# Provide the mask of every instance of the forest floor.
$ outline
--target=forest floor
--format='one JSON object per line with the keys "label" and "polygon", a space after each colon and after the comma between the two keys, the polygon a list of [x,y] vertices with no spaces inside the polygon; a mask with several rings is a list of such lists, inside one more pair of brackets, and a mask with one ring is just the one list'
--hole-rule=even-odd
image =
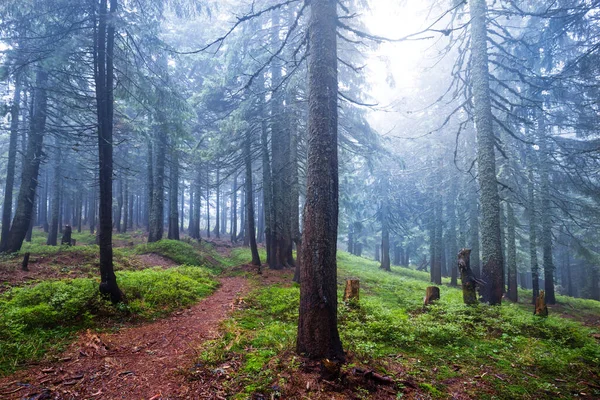
{"label": "forest floor", "polygon": [[339,328],[348,361],[332,375],[325,361],[310,361],[296,354],[294,348],[300,287],[292,282],[293,270],[274,271],[249,265],[250,251],[222,240],[145,243],[142,234],[119,235],[114,257],[118,280],[130,303],[115,308],[97,295],[97,251],[92,238],[82,234],[76,247],[52,247],[43,245],[40,233],[24,251],[31,251],[30,272],[19,272],[21,256],[0,259],[0,354],[0,398],[15,399],[277,399],[487,399],[600,398],[600,305],[596,302],[559,296],[559,304],[550,307],[549,318],[533,317],[529,303],[530,291],[520,291],[520,304],[503,303],[502,307],[464,307],[460,291],[444,280],[439,303],[424,310],[421,299],[430,280],[427,273],[394,266],[391,273],[379,270],[377,263],[341,252],[338,257],[338,288],[341,295],[345,279],[359,278],[361,283],[360,304],[339,304]]}
{"label": "forest floor", "polygon": [[198,356],[197,349],[202,342],[217,337],[220,325],[248,289],[247,279],[240,277],[225,277],[219,280],[221,285],[213,294],[187,309],[176,312],[167,318],[151,323],[123,328],[116,333],[84,332],[59,358],[59,362],[45,362],[33,368],[15,374],[0,380],[1,395],[5,398],[52,399],[68,399],[73,398],[130,399],[209,398],[213,390],[209,385],[197,389],[192,396],[186,380],[185,367],[194,365]]}

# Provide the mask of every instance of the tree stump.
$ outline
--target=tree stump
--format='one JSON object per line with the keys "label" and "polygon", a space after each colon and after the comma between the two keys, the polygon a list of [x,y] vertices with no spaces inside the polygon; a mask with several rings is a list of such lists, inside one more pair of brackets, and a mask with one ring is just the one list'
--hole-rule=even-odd
{"label": "tree stump", "polygon": [[347,279],[346,282],[346,286],[344,296],[344,301],[347,302],[358,302],[359,300],[359,293],[360,281],[357,279]]}
{"label": "tree stump", "polygon": [[548,310],[545,299],[545,294],[544,290],[540,290],[538,297],[536,299],[534,314],[535,315],[543,317],[547,317],[548,315]]}
{"label": "tree stump", "polygon": [[427,287],[426,294],[424,298],[424,306],[431,304],[435,301],[440,299],[440,291],[439,287],[433,286]]}
{"label": "tree stump", "polygon": [[471,249],[462,248],[458,254],[458,269],[461,276],[463,296],[463,300],[465,304],[475,304],[478,302],[477,298],[476,287],[480,281],[476,278],[470,267],[470,257]]}
{"label": "tree stump", "polygon": [[28,267],[29,257],[30,259],[30,254],[28,251],[26,254],[25,252],[24,258],[22,262],[22,271],[29,271]]}
{"label": "tree stump", "polygon": [[71,237],[72,233],[72,229],[70,225],[66,225],[64,231],[63,230],[63,235],[61,241],[61,245],[67,244],[67,245],[71,246],[72,244],[72,239]]}

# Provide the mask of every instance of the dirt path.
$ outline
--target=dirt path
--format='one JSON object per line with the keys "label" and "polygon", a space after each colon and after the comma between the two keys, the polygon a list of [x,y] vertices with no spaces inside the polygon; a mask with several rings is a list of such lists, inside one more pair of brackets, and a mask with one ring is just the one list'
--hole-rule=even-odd
{"label": "dirt path", "polygon": [[247,280],[241,277],[226,277],[221,279],[221,286],[214,294],[188,309],[177,313],[168,318],[144,325],[124,329],[114,334],[95,334],[87,332],[63,354],[60,362],[42,365],[13,375],[0,380],[0,398],[13,399],[145,399],[202,398],[196,393],[192,393],[182,372],[194,365],[198,356],[197,351],[200,344],[217,336],[220,322],[226,318],[240,297],[248,291],[249,286]]}

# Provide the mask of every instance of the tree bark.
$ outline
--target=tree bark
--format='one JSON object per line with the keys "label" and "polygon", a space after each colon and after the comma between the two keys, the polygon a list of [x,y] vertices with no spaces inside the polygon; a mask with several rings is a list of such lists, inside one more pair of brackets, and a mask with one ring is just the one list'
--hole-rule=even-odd
{"label": "tree bark", "polygon": [[508,299],[513,302],[518,302],[517,270],[516,236],[516,221],[512,204],[507,203],[507,261],[508,283]]}
{"label": "tree bark", "polygon": [[246,217],[248,230],[247,234],[251,250],[252,258],[252,264],[260,267],[261,263],[258,251],[256,240],[255,218],[254,211],[253,184],[252,186],[252,166],[251,143],[252,138],[250,129],[248,129],[246,133],[244,148],[245,173],[246,173],[245,183],[246,187]]}
{"label": "tree bark", "polygon": [[61,142],[56,138],[55,143],[54,167],[52,200],[51,205],[51,221],[46,244],[52,246],[56,246],[57,244],[59,225],[59,215],[60,193],[61,171],[60,167],[61,161]]}
{"label": "tree bark", "polygon": [[156,160],[154,166],[154,178],[152,199],[151,203],[152,207],[150,214],[150,227],[148,239],[148,243],[160,241],[163,237],[164,231],[164,191],[165,165],[167,141],[166,124],[162,121],[156,132]]}
{"label": "tree bark", "polygon": [[481,229],[483,265],[482,276],[485,285],[482,289],[482,295],[483,301],[493,305],[501,304],[503,292],[503,262],[502,247],[500,235],[500,203],[496,179],[495,144],[495,138],[493,130],[493,120],[489,82],[489,72],[487,42],[487,7],[486,0],[472,0],[470,4],[471,24],[471,83],[473,95],[474,111],[474,117],[477,134],[477,151],[478,177],[480,188],[480,201],[482,214]]}
{"label": "tree bark", "polygon": [[173,148],[171,152],[171,159],[169,175],[169,222],[168,239],[179,240],[179,212],[178,205],[179,173],[179,159],[177,149]]}
{"label": "tree bark", "polygon": [[122,300],[122,294],[118,286],[113,266],[112,231],[112,201],[113,149],[113,113],[114,99],[113,95],[114,79],[113,57],[115,29],[113,23],[117,5],[117,0],[110,0],[110,14],[108,15],[107,0],[101,0],[98,15],[98,22],[95,31],[95,78],[98,121],[99,177],[100,200],[99,205],[99,224],[98,241],[100,249],[100,267],[101,281],[99,289],[102,294],[109,295],[112,302],[117,303]]}
{"label": "tree bark", "polygon": [[538,137],[540,161],[540,200],[542,213],[541,214],[541,240],[543,260],[545,288],[545,300],[547,304],[556,304],[554,285],[554,276],[555,268],[553,258],[552,227],[552,211],[550,197],[550,169],[548,141],[545,124],[545,118],[542,111],[539,111],[538,122]]}
{"label": "tree bark", "polygon": [[387,199],[384,199],[382,206],[381,212],[382,224],[382,233],[381,252],[382,250],[380,269],[387,271],[391,271],[390,258],[389,218],[388,212],[388,208]]}
{"label": "tree bark", "polygon": [[457,261],[458,270],[461,276],[463,296],[463,300],[465,304],[478,304],[476,288],[478,281],[473,271],[470,267],[470,259],[471,249],[462,249],[458,254],[458,263]]}
{"label": "tree bark", "polygon": [[533,157],[532,150],[529,150],[527,156],[528,181],[527,204],[527,212],[529,227],[529,240],[530,260],[530,264],[532,280],[532,304],[534,304],[539,295],[539,271],[537,251],[537,236],[536,227],[534,182],[533,165]]}
{"label": "tree bark", "polygon": [[36,83],[34,91],[33,107],[27,144],[27,149],[24,155],[24,159],[21,177],[21,184],[17,201],[17,208],[8,234],[8,238],[6,248],[6,253],[13,253],[19,251],[30,227],[38,180],[39,170],[42,155],[43,141],[46,121],[47,103],[47,94],[46,89],[48,78],[48,74],[39,66],[36,75]]}
{"label": "tree bark", "polygon": [[303,227],[299,318],[298,327],[297,351],[315,359],[344,360],[345,358],[337,327],[336,253],[337,247],[338,197],[338,184],[337,128],[338,122],[337,100],[338,92],[336,28],[337,20],[337,2],[333,0],[312,0],[308,31],[309,33],[308,80],[309,92],[307,188],[306,201],[303,216]]}
{"label": "tree bark", "polygon": [[10,229],[13,201],[13,196],[15,173],[17,150],[17,145],[19,130],[19,120],[21,96],[21,73],[17,73],[15,80],[15,91],[13,101],[11,108],[11,115],[10,134],[6,175],[6,181],[2,214],[2,229],[0,233],[0,254],[6,250],[8,243],[8,236]]}

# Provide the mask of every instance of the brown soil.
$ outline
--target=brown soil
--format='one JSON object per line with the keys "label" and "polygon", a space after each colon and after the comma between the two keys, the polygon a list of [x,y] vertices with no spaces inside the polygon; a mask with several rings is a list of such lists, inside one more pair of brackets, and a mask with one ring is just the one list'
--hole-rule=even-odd
{"label": "brown soil", "polygon": [[193,390],[186,377],[186,369],[194,365],[198,357],[197,350],[204,341],[217,337],[220,322],[225,319],[248,289],[247,279],[240,277],[227,277],[222,279],[221,286],[214,294],[188,309],[177,313],[166,319],[140,326],[126,328],[114,334],[97,334],[89,331],[81,336],[60,358],[59,362],[43,364],[28,370],[22,371],[0,380],[0,397],[8,399],[26,398],[33,399],[138,399],[207,398],[203,392]]}

